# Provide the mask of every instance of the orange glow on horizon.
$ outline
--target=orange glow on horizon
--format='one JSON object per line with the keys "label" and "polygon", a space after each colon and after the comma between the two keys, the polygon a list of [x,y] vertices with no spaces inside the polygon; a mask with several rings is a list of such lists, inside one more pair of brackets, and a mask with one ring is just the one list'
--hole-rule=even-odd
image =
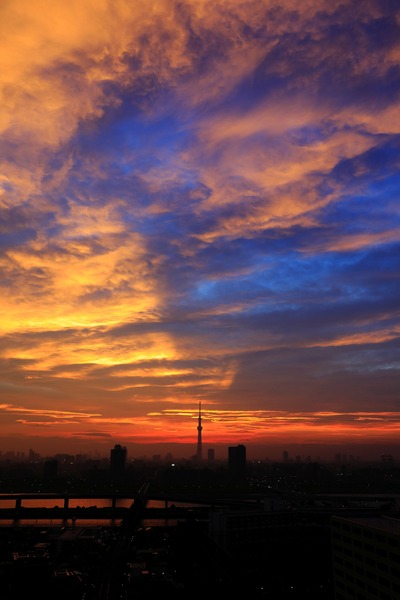
{"label": "orange glow on horizon", "polygon": [[[400,432],[400,412],[367,412],[345,413],[327,412],[291,413],[284,411],[270,411],[216,410],[206,406],[202,403],[203,442],[209,446],[215,444],[232,445],[234,439],[248,445],[295,443],[299,444],[310,443],[333,444],[340,442],[353,443],[363,443],[367,437],[372,442],[385,440],[389,443],[396,443]],[[66,442],[96,438],[99,444],[108,444],[114,439],[124,444],[137,443],[149,445],[163,443],[195,444],[197,417],[196,409],[179,409],[169,408],[162,411],[147,413],[147,416],[115,417],[79,412],[36,410],[8,405],[0,405],[0,411],[24,415],[15,420],[19,428],[24,427],[24,435],[36,435],[39,427],[42,439],[53,439],[55,435]],[[74,433],[70,432],[70,425],[74,425]]]}

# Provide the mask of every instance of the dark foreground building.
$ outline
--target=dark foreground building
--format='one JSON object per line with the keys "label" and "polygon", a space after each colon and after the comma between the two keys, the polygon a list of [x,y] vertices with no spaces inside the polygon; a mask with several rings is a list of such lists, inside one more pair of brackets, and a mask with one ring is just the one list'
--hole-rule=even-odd
{"label": "dark foreground building", "polygon": [[400,596],[400,519],[388,516],[342,518],[338,516],[332,516],[332,544],[335,596],[335,600],[399,600]]}
{"label": "dark foreground building", "polygon": [[234,446],[228,447],[228,463],[229,471],[232,477],[237,478],[243,478],[246,474],[246,447],[243,445]]}
{"label": "dark foreground building", "polygon": [[127,451],[126,447],[122,447],[120,444],[116,444],[112,450],[111,448],[110,455],[110,470],[112,477],[116,478],[120,477],[124,474],[125,470],[126,463]]}

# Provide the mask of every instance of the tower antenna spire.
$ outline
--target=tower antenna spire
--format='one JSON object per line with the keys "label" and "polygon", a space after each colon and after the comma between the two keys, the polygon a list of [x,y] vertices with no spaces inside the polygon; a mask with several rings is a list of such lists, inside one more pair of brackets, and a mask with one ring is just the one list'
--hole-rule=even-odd
{"label": "tower antenna spire", "polygon": [[199,464],[202,460],[202,425],[201,406],[201,402],[199,402],[199,408],[198,421],[197,430],[198,434],[197,441],[197,461]]}

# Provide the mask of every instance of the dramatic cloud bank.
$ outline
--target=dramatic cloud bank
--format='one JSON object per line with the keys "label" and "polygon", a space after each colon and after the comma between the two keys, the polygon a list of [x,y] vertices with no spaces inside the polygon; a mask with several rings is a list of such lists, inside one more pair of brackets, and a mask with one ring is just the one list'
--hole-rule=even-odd
{"label": "dramatic cloud bank", "polygon": [[114,443],[196,442],[197,403],[202,402],[205,443],[266,444],[279,440],[299,442],[397,440],[400,427],[400,252],[400,8],[395,0],[334,1],[210,0],[69,0],[6,0],[0,9],[0,415],[3,449],[40,443],[65,438],[65,448],[105,447]]}

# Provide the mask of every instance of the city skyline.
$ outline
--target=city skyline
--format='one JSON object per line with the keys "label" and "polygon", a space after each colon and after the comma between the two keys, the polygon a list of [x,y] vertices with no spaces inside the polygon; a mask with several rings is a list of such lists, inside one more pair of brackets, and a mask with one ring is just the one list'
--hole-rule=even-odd
{"label": "city skyline", "polygon": [[394,454],[400,442],[399,259],[400,8],[391,0],[333,1],[207,0],[69,1],[55,0],[45,7],[40,0],[15,0],[0,7],[0,87],[2,98],[0,157],[0,450],[31,447],[40,451],[105,452],[116,443],[153,455],[152,448],[174,446],[193,456],[199,441],[204,449],[244,444],[250,455],[266,456],[272,446],[375,446]]}

